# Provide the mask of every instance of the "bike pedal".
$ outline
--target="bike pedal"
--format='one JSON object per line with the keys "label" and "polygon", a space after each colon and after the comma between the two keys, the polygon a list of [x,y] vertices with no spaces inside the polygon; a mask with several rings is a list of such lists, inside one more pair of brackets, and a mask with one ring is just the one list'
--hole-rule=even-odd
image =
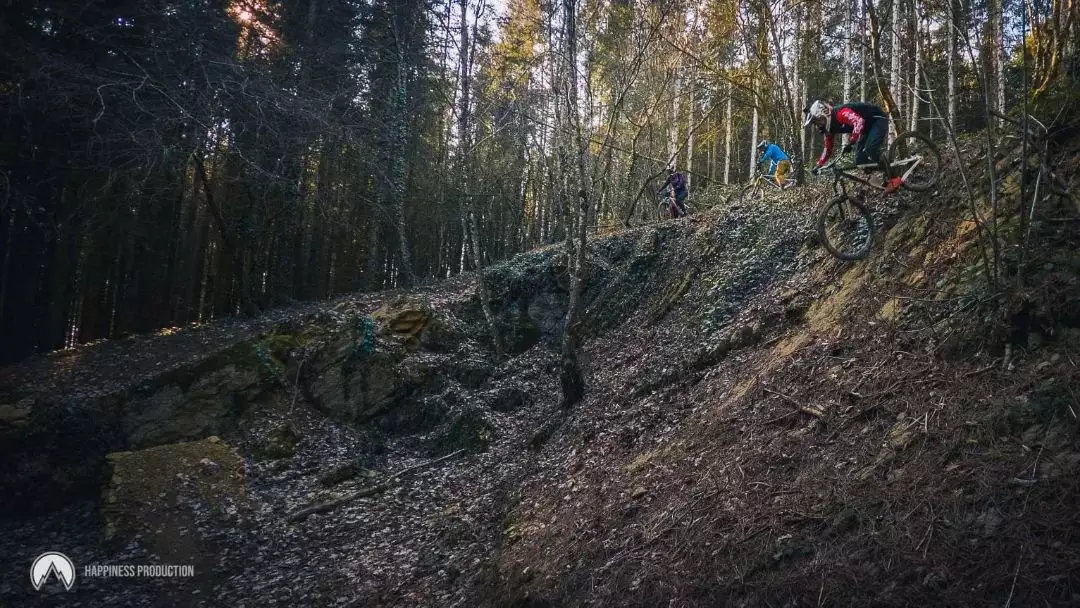
{"label": "bike pedal", "polygon": [[903,180],[899,177],[895,177],[888,180],[887,185],[884,191],[885,194],[890,194],[897,191],[901,186],[903,184]]}

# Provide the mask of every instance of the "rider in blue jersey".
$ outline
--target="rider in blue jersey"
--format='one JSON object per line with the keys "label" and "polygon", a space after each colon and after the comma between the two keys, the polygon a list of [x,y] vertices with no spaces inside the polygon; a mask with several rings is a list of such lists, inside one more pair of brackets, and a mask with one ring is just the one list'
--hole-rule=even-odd
{"label": "rider in blue jersey", "polygon": [[791,163],[789,158],[776,143],[771,143],[766,140],[762,140],[758,145],[758,150],[761,154],[758,160],[759,165],[766,160],[770,160],[770,165],[766,175],[773,177],[779,187],[783,188],[785,179],[788,173],[791,169]]}

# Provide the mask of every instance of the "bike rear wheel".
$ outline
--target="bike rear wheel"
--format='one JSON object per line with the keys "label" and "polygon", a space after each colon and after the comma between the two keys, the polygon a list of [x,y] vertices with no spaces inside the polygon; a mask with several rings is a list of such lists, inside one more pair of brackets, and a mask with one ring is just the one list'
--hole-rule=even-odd
{"label": "bike rear wheel", "polygon": [[940,177],[943,170],[943,165],[940,154],[935,145],[927,138],[912,130],[898,135],[889,148],[888,162],[891,175],[903,178],[902,187],[917,192],[925,191],[934,186]]}
{"label": "bike rear wheel", "polygon": [[841,196],[828,200],[822,204],[817,213],[817,227],[820,241],[832,255],[842,260],[858,260],[867,257],[873,242],[874,226],[873,219],[868,208],[860,202],[846,196]]}

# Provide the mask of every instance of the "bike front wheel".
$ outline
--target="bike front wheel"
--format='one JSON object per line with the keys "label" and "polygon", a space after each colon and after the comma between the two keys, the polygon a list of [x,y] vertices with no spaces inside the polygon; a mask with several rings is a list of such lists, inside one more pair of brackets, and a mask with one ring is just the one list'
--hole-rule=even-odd
{"label": "bike front wheel", "polygon": [[874,223],[869,209],[860,202],[846,196],[842,196],[828,200],[822,204],[817,213],[817,224],[819,240],[831,254],[842,260],[857,260],[865,258],[869,253],[873,241],[874,231]]}
{"label": "bike front wheel", "polygon": [[943,170],[943,165],[940,154],[935,145],[927,138],[912,130],[898,135],[889,148],[888,163],[891,175],[902,178],[902,187],[917,192],[926,191],[936,184]]}
{"label": "bike front wheel", "polygon": [[[672,219],[670,208],[670,203],[665,201],[658,204],[657,209],[657,220],[662,222],[667,219]],[[679,217],[683,217],[694,214],[696,210],[693,204],[686,200],[683,204],[685,210],[685,214]]]}
{"label": "bike front wheel", "polygon": [[764,198],[764,187],[759,180],[755,180],[754,182],[746,186],[740,193],[738,204],[741,206],[745,206],[752,203],[760,203]]}

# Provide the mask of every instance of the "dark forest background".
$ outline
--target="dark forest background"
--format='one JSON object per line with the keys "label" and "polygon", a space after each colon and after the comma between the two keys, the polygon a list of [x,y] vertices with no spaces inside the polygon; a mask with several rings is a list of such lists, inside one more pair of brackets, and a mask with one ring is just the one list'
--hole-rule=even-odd
{"label": "dark forest background", "polygon": [[[1058,92],[1074,90],[1078,3],[1056,0],[1023,3],[999,0],[768,2],[757,0],[582,1],[572,6],[537,0],[511,0],[497,10],[483,0],[151,0],[16,2],[0,6],[0,364],[37,352],[362,290],[405,287],[459,273],[571,235],[579,183],[592,202],[587,229],[602,232],[646,216],[643,188],[670,163],[688,172],[693,192],[744,180],[752,168],[755,142],[766,135],[783,144],[801,164],[820,145],[798,128],[798,109],[812,96],[867,99],[888,105],[904,123],[933,134],[987,126],[986,109],[1015,107],[1029,92],[1034,102],[1059,80]],[[567,148],[576,141],[586,159],[580,166]]]}

